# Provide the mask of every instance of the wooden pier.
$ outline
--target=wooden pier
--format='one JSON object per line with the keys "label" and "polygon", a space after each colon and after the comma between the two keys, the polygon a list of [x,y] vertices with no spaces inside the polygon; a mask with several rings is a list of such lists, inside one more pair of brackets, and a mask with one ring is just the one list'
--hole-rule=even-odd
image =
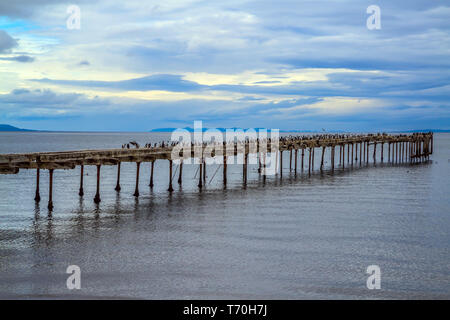
{"label": "wooden pier", "polygon": [[[53,173],[55,169],[73,169],[80,166],[80,180],[79,195],[84,196],[83,184],[84,166],[97,166],[97,186],[94,202],[98,204],[101,200],[100,193],[100,175],[101,167],[105,165],[117,166],[117,181],[115,189],[118,193],[121,189],[120,184],[120,171],[122,162],[136,162],[136,184],[134,196],[139,197],[139,187],[140,165],[144,162],[151,162],[150,187],[154,187],[154,163],[158,160],[169,160],[168,192],[173,192],[173,161],[180,158],[178,183],[182,185],[182,175],[183,161],[190,158],[198,158],[199,174],[198,186],[200,190],[206,183],[206,165],[205,158],[219,156],[223,157],[223,184],[227,185],[227,161],[228,157],[242,154],[243,185],[247,185],[248,175],[248,155],[256,152],[258,161],[258,172],[266,178],[266,159],[267,153],[276,153],[277,169],[276,174],[281,180],[283,176],[283,153],[289,152],[289,171],[297,174],[297,170],[304,171],[305,161],[308,161],[308,175],[314,171],[315,150],[318,149],[321,153],[319,170],[323,172],[325,155],[329,154],[331,165],[330,169],[332,173],[336,170],[336,147],[339,152],[337,168],[344,169],[348,166],[357,166],[367,165],[371,157],[373,162],[377,162],[377,151],[381,162],[396,163],[407,163],[411,164],[429,160],[429,156],[433,153],[433,132],[425,133],[401,134],[396,135],[382,134],[327,134],[280,137],[277,148],[271,139],[258,139],[224,143],[192,145],[190,155],[181,151],[174,160],[173,149],[180,144],[161,144],[157,146],[147,145],[143,148],[131,148],[32,153],[20,154],[0,154],[0,174],[17,174],[20,169],[36,169],[36,184],[35,201],[40,202],[40,170],[49,170],[49,192],[48,209],[53,210]],[[308,151],[308,159],[305,160],[305,151]],[[372,145],[372,157],[368,152]],[[207,148],[213,152],[204,152]]]}

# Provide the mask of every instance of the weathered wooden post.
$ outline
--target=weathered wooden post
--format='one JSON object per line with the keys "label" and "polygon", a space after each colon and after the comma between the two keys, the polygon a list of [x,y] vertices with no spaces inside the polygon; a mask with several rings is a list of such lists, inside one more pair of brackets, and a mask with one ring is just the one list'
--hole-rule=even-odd
{"label": "weathered wooden post", "polygon": [[280,178],[282,178],[283,168],[283,150],[280,150]]}
{"label": "weathered wooden post", "polygon": [[301,158],[302,156],[301,163],[301,170],[303,173],[304,169],[304,151],[305,151],[304,147],[302,147],[302,151]]}
{"label": "weathered wooden post", "polygon": [[431,132],[431,148],[430,153],[433,154],[433,148],[434,138],[434,134],[435,133]]}
{"label": "weathered wooden post", "polygon": [[298,160],[297,162],[298,156],[298,149],[295,149],[295,175],[297,175],[297,164]]}
{"label": "weathered wooden post", "polygon": [[308,172],[310,176],[311,173],[311,168],[312,152],[312,147],[310,147],[309,150],[309,157]]}
{"label": "weathered wooden post", "polygon": [[203,185],[202,180],[203,182],[202,171],[202,164],[203,160],[201,159],[199,159],[199,178],[198,187],[201,189]]}
{"label": "weathered wooden post", "polygon": [[360,143],[360,147],[359,162],[360,167],[362,164],[362,154],[363,146],[361,141]]}
{"label": "weathered wooden post", "polygon": [[325,146],[322,146],[322,153],[321,158],[320,171],[323,172],[324,160],[325,150]]}
{"label": "weathered wooden post", "polygon": [[356,143],[355,146],[356,150],[355,151],[355,160],[357,163],[358,159],[358,143]]}
{"label": "weathered wooden post", "polygon": [[341,148],[342,152],[342,168],[344,171],[345,167],[345,145],[346,144],[342,145],[342,150]]}
{"label": "weathered wooden post", "polygon": [[376,150],[377,142],[375,141],[373,145],[374,145],[373,152],[373,160],[375,164],[376,162]]}
{"label": "weathered wooden post", "polygon": [[381,145],[381,162],[383,162],[384,148],[384,142],[382,142]]}
{"label": "weathered wooden post", "polygon": [[101,202],[100,195],[100,173],[101,165],[98,164],[97,167],[97,179],[96,194],[94,198],[94,202],[98,204],[99,203]]}
{"label": "weathered wooden post", "polygon": [[335,145],[333,145],[331,151],[331,168],[333,173],[334,173],[335,159]]}
{"label": "weathered wooden post", "polygon": [[369,155],[370,141],[368,141],[367,144],[366,153],[367,151],[366,157],[366,161],[368,165],[369,162]]}
{"label": "weathered wooden post", "polygon": [[247,170],[247,156],[246,151],[244,146],[243,163],[243,183],[245,187],[247,183],[247,174],[246,176]]}
{"label": "weathered wooden post", "polygon": [[119,161],[117,165],[117,179],[116,184],[115,191],[119,192],[121,190],[120,181],[120,174],[121,166],[121,162]]}
{"label": "weathered wooden post", "polygon": [[354,144],[355,143],[351,142],[351,164],[353,168],[354,160]]}
{"label": "weathered wooden post", "polygon": [[263,181],[265,184],[266,180],[266,152],[263,152]]}
{"label": "weathered wooden post", "polygon": [[173,161],[171,158],[169,161],[169,186],[167,191],[172,192],[174,190],[172,184],[172,177],[173,165]]}
{"label": "weathered wooden post", "polygon": [[347,143],[347,163],[350,163],[350,143]]}
{"label": "weathered wooden post", "polygon": [[40,182],[40,170],[41,169],[37,168],[36,175],[36,184],[35,199],[34,197],[35,202],[40,202],[41,198],[40,197],[40,192],[39,188]]}
{"label": "weathered wooden post", "polygon": [[139,183],[140,167],[141,162],[140,164],[140,162],[136,162],[137,167],[135,168],[137,169],[136,172],[136,182],[134,195],[135,197],[139,197]]}
{"label": "weathered wooden post", "polygon": [[49,169],[49,192],[48,205],[48,209],[51,211],[53,208],[52,194],[53,188],[53,173],[54,169]]}
{"label": "weathered wooden post", "polygon": [[154,171],[154,164],[155,160],[154,159],[151,163],[151,170],[150,181],[149,185],[152,189],[154,185],[153,181]]}
{"label": "weathered wooden post", "polygon": [[80,183],[79,192],[79,196],[83,196],[84,194],[83,184],[84,174],[84,165],[81,165],[80,168]]}
{"label": "weathered wooden post", "polygon": [[207,178],[206,173],[206,161],[207,160],[203,159],[203,185],[207,186],[206,185],[206,176]]}
{"label": "weathered wooden post", "polygon": [[225,149],[224,151],[223,160],[224,167],[223,165],[223,183],[225,187],[227,183],[227,157],[225,153]]}
{"label": "weathered wooden post", "polygon": [[181,186],[182,182],[182,175],[183,163],[183,159],[180,160],[179,169],[179,173],[178,184],[180,184]]}
{"label": "weathered wooden post", "polygon": [[391,160],[390,153],[391,155],[391,142],[388,142],[388,162],[392,161]]}
{"label": "weathered wooden post", "polygon": [[315,152],[315,147],[313,147],[312,150],[312,171],[314,171],[314,166]]}
{"label": "weathered wooden post", "polygon": [[290,152],[290,167],[289,168],[291,172],[292,170],[292,153],[293,151],[291,147]]}

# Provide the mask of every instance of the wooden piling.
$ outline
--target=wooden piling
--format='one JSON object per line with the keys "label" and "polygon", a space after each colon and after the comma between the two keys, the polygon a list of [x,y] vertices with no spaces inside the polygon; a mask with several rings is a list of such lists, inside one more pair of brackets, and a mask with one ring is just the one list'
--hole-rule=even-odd
{"label": "wooden piling", "polygon": [[121,162],[119,161],[117,165],[117,179],[115,189],[115,191],[119,192],[121,190],[120,181],[120,174],[121,166]]}
{"label": "wooden piling", "polygon": [[303,173],[304,169],[304,153],[305,149],[303,147],[302,149],[301,158],[302,156],[301,163],[301,170]]}
{"label": "wooden piling", "polygon": [[96,190],[96,194],[94,198],[94,203],[98,203],[97,204],[101,202],[100,193],[100,173],[101,165],[97,165],[97,181]]}
{"label": "wooden piling", "polygon": [[353,168],[354,160],[354,145],[352,141],[351,146],[351,164]]}
{"label": "wooden piling", "polygon": [[225,187],[227,183],[227,156],[225,155],[225,151],[224,149],[223,162],[223,183]]}
{"label": "wooden piling", "polygon": [[335,147],[334,145],[330,148],[332,148],[331,151],[331,169],[334,174],[335,158]]}
{"label": "wooden piling", "polygon": [[292,155],[293,151],[291,147],[290,152],[290,163],[289,170],[292,171]]}
{"label": "wooden piling", "polygon": [[384,148],[384,142],[382,142],[381,145],[381,162],[383,162]]}
{"label": "wooden piling", "polygon": [[135,197],[139,197],[139,184],[140,168],[140,162],[136,162],[136,177],[135,190],[134,195]]}
{"label": "wooden piling", "polygon": [[154,185],[153,181],[154,171],[154,162],[156,161],[152,161],[151,164],[151,168],[150,181],[149,185],[152,189]]}
{"label": "wooden piling", "polygon": [[79,192],[79,196],[83,196],[84,194],[83,182],[84,176],[84,165],[81,165],[80,168],[80,183]]}
{"label": "wooden piling", "polygon": [[373,162],[376,163],[376,148],[377,144],[375,141],[373,145],[374,146],[373,151]]}
{"label": "wooden piling", "polygon": [[280,150],[280,179],[282,179],[283,167],[283,152],[284,151]]}
{"label": "wooden piling", "polygon": [[203,185],[202,170],[202,161],[203,163],[202,159],[199,159],[199,178],[198,187],[201,189]]}
{"label": "wooden piling", "polygon": [[323,145],[322,149],[321,162],[320,167],[320,171],[323,172],[324,160],[325,151],[325,147]]}
{"label": "wooden piling", "polygon": [[54,169],[49,169],[49,191],[48,204],[48,208],[50,211],[53,210],[53,203],[52,199],[53,187],[53,173]]}
{"label": "wooden piling", "polygon": [[36,173],[36,182],[35,199],[34,197],[35,202],[39,203],[41,199],[40,194],[39,186],[40,184],[40,170],[41,169],[37,168]]}
{"label": "wooden piling", "polygon": [[312,149],[310,146],[309,151],[309,157],[308,172],[310,176],[311,173],[311,167],[312,153]]}
{"label": "wooden piling", "polygon": [[167,191],[172,192],[174,190],[172,184],[172,178],[173,164],[173,160],[170,159],[169,162],[169,186]]}
{"label": "wooden piling", "polygon": [[294,158],[295,162],[295,175],[297,175],[297,164],[298,160],[297,162],[298,156],[298,151],[299,150],[295,149],[295,160]]}
{"label": "wooden piling", "polygon": [[181,185],[182,185],[182,173],[183,165],[183,161],[181,158],[179,166],[179,171],[178,184]]}

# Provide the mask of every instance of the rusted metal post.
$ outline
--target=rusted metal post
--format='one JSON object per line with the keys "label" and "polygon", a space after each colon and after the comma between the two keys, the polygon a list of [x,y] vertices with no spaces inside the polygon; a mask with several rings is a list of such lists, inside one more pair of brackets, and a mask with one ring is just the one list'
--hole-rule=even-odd
{"label": "rusted metal post", "polygon": [[101,202],[100,195],[100,173],[101,165],[97,165],[97,179],[96,194],[94,198],[94,202],[98,204],[99,203]]}
{"label": "rusted metal post", "polygon": [[81,165],[80,168],[80,183],[79,192],[79,196],[83,196],[84,194],[83,182],[84,176],[84,165]]}
{"label": "rusted metal post", "polygon": [[172,184],[172,178],[173,164],[173,160],[170,159],[169,162],[169,186],[167,191],[172,192],[174,190]]}
{"label": "rusted metal post", "polygon": [[36,175],[36,184],[35,199],[34,197],[35,202],[40,202],[40,200],[41,200],[39,187],[40,183],[40,170],[41,169],[37,168]]}
{"label": "rusted metal post", "polygon": [[48,209],[51,211],[53,208],[52,194],[53,188],[53,173],[54,169],[49,169],[49,192],[48,205]]}
{"label": "rusted metal post", "polygon": [[154,171],[154,164],[155,160],[154,159],[151,163],[151,170],[150,181],[149,185],[152,189],[154,185],[153,181]]}
{"label": "rusted metal post", "polygon": [[121,166],[121,162],[118,162],[117,167],[117,179],[116,184],[115,191],[119,192],[121,190],[120,181],[120,174]]}

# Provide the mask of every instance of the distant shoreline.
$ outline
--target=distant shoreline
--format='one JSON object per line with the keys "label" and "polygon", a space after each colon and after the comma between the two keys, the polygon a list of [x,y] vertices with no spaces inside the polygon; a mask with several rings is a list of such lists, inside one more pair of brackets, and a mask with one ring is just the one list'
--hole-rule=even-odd
{"label": "distant shoreline", "polygon": [[[30,133],[171,133],[175,130],[181,128],[160,128],[152,129],[148,131],[73,131],[51,130],[40,130],[24,129],[4,124],[0,124],[0,132],[19,133],[17,132]],[[402,130],[381,130],[359,131],[330,130],[329,131],[301,130],[296,129],[288,130],[283,130],[278,131],[281,133],[312,133],[317,134],[324,133],[322,134],[331,133],[354,133],[375,132],[398,133],[432,132],[437,133],[450,133],[450,129],[424,129]],[[235,127],[231,128],[215,128],[222,132],[226,132],[227,129],[242,130],[248,130],[248,128],[238,128]],[[192,133],[195,131],[192,128],[186,127],[182,128]],[[202,128],[202,133],[209,129],[215,129],[213,128]],[[261,130],[267,128],[254,128],[256,131]]]}

